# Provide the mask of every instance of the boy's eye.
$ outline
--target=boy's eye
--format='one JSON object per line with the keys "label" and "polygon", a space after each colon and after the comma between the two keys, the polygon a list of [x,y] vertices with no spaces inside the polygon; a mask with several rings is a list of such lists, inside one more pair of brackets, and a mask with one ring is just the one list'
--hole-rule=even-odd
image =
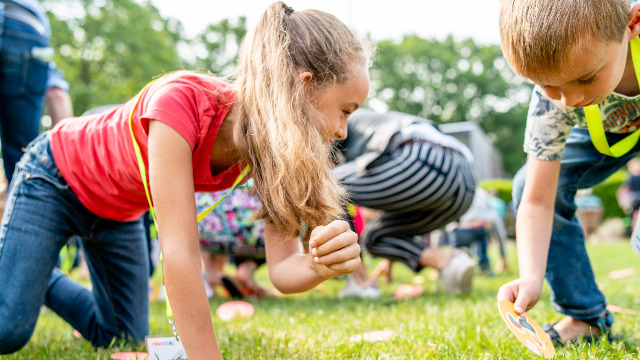
{"label": "boy's eye", "polygon": [[578,79],[578,83],[582,85],[586,85],[590,84],[596,79],[597,75],[595,75],[587,79]]}
{"label": "boy's eye", "polygon": [[351,111],[345,110],[343,110],[343,114],[347,115],[347,116],[351,114]]}

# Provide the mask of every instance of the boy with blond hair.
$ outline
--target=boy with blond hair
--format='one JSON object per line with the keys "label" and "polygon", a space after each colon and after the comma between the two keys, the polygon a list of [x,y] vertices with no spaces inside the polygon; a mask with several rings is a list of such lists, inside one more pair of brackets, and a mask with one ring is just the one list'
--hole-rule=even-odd
{"label": "boy with blond hair", "polygon": [[544,276],[553,290],[552,301],[555,310],[567,316],[554,325],[547,325],[545,329],[557,343],[565,343],[583,337],[591,340],[609,332],[614,319],[607,310],[605,297],[597,286],[585,246],[584,235],[576,217],[574,199],[577,189],[591,187],[606,179],[640,151],[637,129],[640,125],[640,93],[637,76],[640,72],[640,5],[633,6],[629,0],[502,0],[500,14],[501,43],[504,55],[514,71],[535,84],[528,115],[524,148],[528,155],[527,163],[514,178],[513,193],[517,208],[516,231],[520,278],[504,285],[499,290],[498,299],[514,301],[516,312],[521,313],[533,307],[540,298]]}

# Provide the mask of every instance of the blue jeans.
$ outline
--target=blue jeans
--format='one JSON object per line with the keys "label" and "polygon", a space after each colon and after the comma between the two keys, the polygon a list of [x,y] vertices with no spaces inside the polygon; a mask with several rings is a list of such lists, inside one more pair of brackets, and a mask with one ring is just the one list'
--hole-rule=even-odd
{"label": "blue jeans", "polygon": [[0,2],[0,141],[2,145],[2,156],[6,177],[10,182],[16,165],[23,153],[23,149],[40,133],[40,119],[42,115],[44,99],[48,80],[49,62],[32,55],[32,48],[49,48],[48,39],[26,24],[7,18],[3,17],[3,4]]}
{"label": "blue jeans", "polygon": [[[60,174],[52,156],[48,133],[44,133],[35,140],[17,165],[0,228],[0,355],[17,351],[27,343],[34,330],[42,303],[50,308],[95,345],[106,347],[115,337],[143,341],[149,330],[148,278],[149,268],[146,239],[141,219],[131,222],[119,222],[98,217],[85,208]],[[71,280],[54,267],[60,250],[70,237],[76,235],[81,238],[91,277],[93,290],[89,290]]]}
{"label": "blue jeans", "polygon": [[482,227],[470,228],[458,228],[454,229],[453,234],[454,241],[453,246],[456,247],[466,247],[471,248],[478,258],[478,264],[481,269],[486,270],[490,270],[490,261],[488,256],[487,247],[489,238],[488,233],[485,227],[481,226]]}
{"label": "blue jeans", "polygon": [[[575,215],[576,207],[574,198],[578,189],[592,187],[603,181],[627,163],[640,149],[640,144],[636,145],[629,153],[619,158],[609,157],[598,152],[593,146],[587,129],[573,128],[568,139],[562,156],[552,233],[545,277],[553,293],[551,300],[555,310],[566,315],[583,320],[590,320],[596,318],[606,310],[606,299],[598,287],[585,246],[585,238],[581,227]],[[515,175],[513,183],[513,198],[517,208],[520,202],[525,181],[526,165]],[[624,134],[606,134],[610,144],[625,138]]]}

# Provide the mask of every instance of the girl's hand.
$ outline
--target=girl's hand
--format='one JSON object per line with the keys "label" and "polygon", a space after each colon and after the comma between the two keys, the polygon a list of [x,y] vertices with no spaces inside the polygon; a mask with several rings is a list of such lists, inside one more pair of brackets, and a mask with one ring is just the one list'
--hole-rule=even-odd
{"label": "girl's hand", "polygon": [[318,226],[311,233],[309,245],[313,269],[322,277],[327,279],[351,273],[360,265],[360,247],[358,244],[358,236],[351,229],[349,225],[346,221],[336,220],[325,226]]}
{"label": "girl's hand", "polygon": [[506,300],[514,302],[514,311],[519,314],[529,310],[534,307],[540,298],[543,283],[542,279],[532,278],[520,278],[510,282],[500,287],[497,298],[499,300]]}

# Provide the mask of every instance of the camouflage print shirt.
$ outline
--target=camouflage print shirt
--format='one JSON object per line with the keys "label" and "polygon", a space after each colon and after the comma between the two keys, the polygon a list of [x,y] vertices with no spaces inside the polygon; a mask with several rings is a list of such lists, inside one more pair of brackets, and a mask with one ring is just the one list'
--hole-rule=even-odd
{"label": "camouflage print shirt", "polygon": [[[542,160],[561,160],[562,153],[571,128],[577,126],[587,129],[587,124],[584,109],[564,106],[560,101],[552,100],[543,94],[539,86],[535,86],[530,104],[525,133],[524,151]],[[630,133],[640,128],[640,96],[630,97],[612,92],[599,106],[603,117],[603,124],[606,132],[615,133]]]}

